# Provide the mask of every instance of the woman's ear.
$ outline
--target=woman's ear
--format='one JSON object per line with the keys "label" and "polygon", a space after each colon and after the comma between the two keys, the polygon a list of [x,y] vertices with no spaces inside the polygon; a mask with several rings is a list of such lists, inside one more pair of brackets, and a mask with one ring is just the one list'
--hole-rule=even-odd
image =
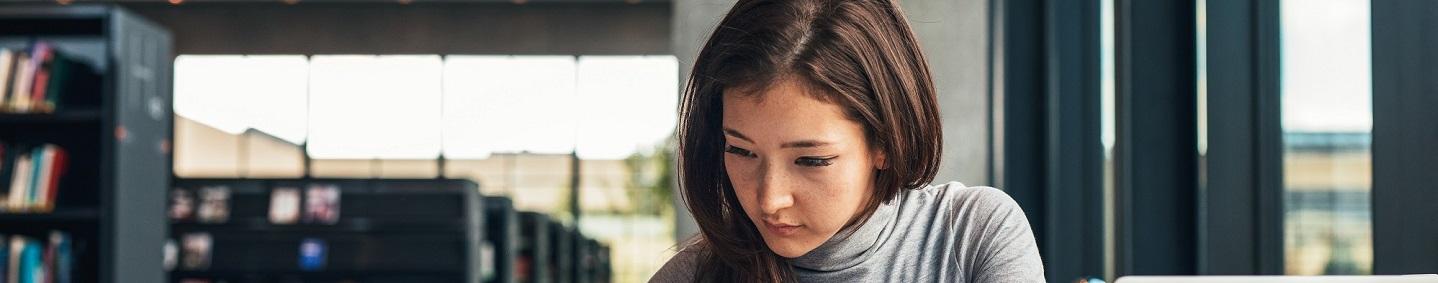
{"label": "woman's ear", "polygon": [[881,150],[875,150],[873,155],[874,157],[873,163],[874,163],[877,170],[884,170],[889,168],[887,161],[887,157],[886,153]]}

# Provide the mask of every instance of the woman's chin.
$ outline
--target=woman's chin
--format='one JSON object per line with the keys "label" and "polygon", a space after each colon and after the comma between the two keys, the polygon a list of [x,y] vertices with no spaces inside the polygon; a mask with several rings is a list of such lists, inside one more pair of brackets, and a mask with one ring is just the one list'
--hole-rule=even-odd
{"label": "woman's chin", "polygon": [[780,256],[786,258],[796,258],[804,255],[816,248],[817,248],[818,244],[807,244],[795,239],[788,239],[770,240],[766,239],[766,242],[772,252]]}

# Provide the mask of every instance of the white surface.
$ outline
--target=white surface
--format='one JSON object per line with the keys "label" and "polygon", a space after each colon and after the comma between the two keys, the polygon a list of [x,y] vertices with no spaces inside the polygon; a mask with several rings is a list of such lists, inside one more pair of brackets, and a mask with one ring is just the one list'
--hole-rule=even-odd
{"label": "white surface", "polygon": [[1431,283],[1438,282],[1438,275],[1430,274],[1418,275],[1376,276],[1129,276],[1120,278],[1114,283]]}

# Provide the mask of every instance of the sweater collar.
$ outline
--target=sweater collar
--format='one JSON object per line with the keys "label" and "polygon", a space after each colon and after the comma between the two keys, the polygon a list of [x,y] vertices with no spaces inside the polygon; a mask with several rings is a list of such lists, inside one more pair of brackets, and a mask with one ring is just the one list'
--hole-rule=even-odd
{"label": "sweater collar", "polygon": [[879,205],[869,219],[865,222],[842,230],[818,247],[804,255],[787,260],[790,264],[799,269],[824,272],[843,270],[859,264],[869,257],[881,245],[883,237],[891,232],[897,208],[897,203],[905,197],[901,195],[888,202]]}

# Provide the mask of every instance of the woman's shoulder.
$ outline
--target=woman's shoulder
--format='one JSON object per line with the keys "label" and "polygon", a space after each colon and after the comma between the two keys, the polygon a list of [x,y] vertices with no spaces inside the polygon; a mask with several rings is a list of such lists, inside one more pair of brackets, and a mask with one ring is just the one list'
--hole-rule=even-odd
{"label": "woman's shoulder", "polygon": [[944,220],[950,229],[946,231],[959,238],[954,243],[956,252],[953,259],[975,273],[969,274],[970,281],[985,282],[1044,282],[1043,271],[1035,240],[1028,220],[1018,203],[1004,191],[990,187],[969,187],[956,182],[931,186],[922,189],[926,193],[932,194],[945,205],[940,209],[949,215]]}
{"label": "woman's shoulder", "polygon": [[696,271],[699,254],[697,251],[696,243],[691,241],[675,248],[679,251],[667,261],[648,281],[652,283],[657,282],[694,282],[693,277]]}
{"label": "woman's shoulder", "polygon": [[1005,192],[997,188],[984,186],[968,186],[956,181],[931,185],[912,191],[908,198],[931,201],[956,210],[975,210],[981,212],[991,212],[1020,209],[1016,201]]}
{"label": "woman's shoulder", "polygon": [[975,228],[996,228],[1018,224],[1027,226],[1027,221],[1022,210],[1016,201],[1005,192],[997,188],[982,186],[967,186],[958,182],[949,182],[940,184],[931,185],[911,191],[907,198],[909,202],[915,202],[923,204],[916,207],[926,207],[928,211],[935,214],[934,221],[946,222],[948,225],[977,227]]}

